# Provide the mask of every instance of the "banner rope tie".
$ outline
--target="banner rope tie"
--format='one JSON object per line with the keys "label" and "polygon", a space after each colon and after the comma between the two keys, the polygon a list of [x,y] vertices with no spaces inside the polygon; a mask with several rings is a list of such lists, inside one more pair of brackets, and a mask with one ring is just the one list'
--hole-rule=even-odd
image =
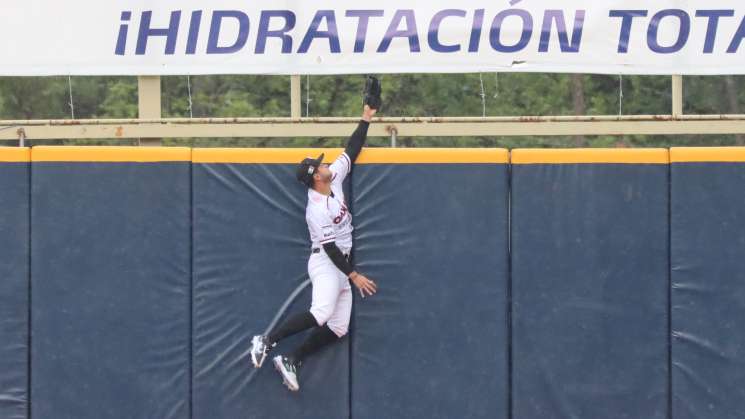
{"label": "banner rope tie", "polygon": [[482,104],[482,117],[486,117],[486,95],[484,85],[483,77],[482,73],[479,73],[480,87],[481,93],[480,93]]}
{"label": "banner rope tie", "polygon": [[498,78],[499,72],[495,73],[495,92],[493,96],[495,99],[499,97],[499,76]]}
{"label": "banner rope tie", "polygon": [[306,117],[309,117],[309,109],[310,103],[312,100],[310,96],[310,75],[307,75],[306,82]]}
{"label": "banner rope tie", "polygon": [[187,81],[188,101],[188,106],[189,114],[190,118],[193,118],[193,101],[191,88],[190,75],[187,75]]}
{"label": "banner rope tie", "polygon": [[623,112],[623,99],[624,95],[623,90],[623,76],[621,73],[619,76],[619,103],[618,112],[619,116],[622,116]]}
{"label": "banner rope tie", "polygon": [[70,109],[71,115],[71,119],[75,119],[74,103],[73,98],[72,87],[71,76],[68,76],[68,84],[69,98],[69,102],[68,104]]}

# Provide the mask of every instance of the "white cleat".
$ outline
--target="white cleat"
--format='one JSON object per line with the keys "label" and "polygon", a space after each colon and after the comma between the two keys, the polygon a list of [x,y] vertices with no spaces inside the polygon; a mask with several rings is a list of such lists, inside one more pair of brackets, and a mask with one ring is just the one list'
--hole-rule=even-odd
{"label": "white cleat", "polygon": [[261,335],[257,335],[252,338],[252,342],[250,352],[252,362],[255,368],[261,368],[266,357],[271,349],[270,345],[267,345],[266,338]]}
{"label": "white cleat", "polygon": [[277,370],[282,376],[284,385],[291,391],[299,391],[299,385],[297,379],[297,369],[296,365],[287,358],[280,355],[273,358],[273,362]]}

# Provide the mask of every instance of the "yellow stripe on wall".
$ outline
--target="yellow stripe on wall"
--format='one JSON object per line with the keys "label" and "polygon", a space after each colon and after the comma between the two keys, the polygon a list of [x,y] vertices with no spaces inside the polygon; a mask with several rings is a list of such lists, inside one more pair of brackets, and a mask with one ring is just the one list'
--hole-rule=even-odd
{"label": "yellow stripe on wall", "polygon": [[0,147],[0,162],[29,162],[31,154],[29,148],[19,147]]}
{"label": "yellow stripe on wall", "polygon": [[418,163],[439,163],[444,164],[467,163],[500,163],[505,164],[509,162],[509,151],[505,149],[458,149],[436,148],[413,148],[391,149],[369,148],[361,152],[358,162],[361,164],[395,164]]}
{"label": "yellow stripe on wall", "polygon": [[[360,155],[357,163],[365,164],[388,163],[386,164],[425,163],[509,163],[509,152],[505,149],[407,149],[365,148]],[[309,149],[193,149],[193,162],[198,163],[298,163],[306,157],[316,157],[322,153],[325,154],[324,162],[330,163],[342,153],[343,149]]]}
{"label": "yellow stripe on wall", "polygon": [[46,146],[42,147],[33,147],[31,154],[32,162],[174,162],[191,161],[191,149],[183,147],[99,147]]}
{"label": "yellow stripe on wall", "polygon": [[694,162],[745,162],[745,147],[715,147],[707,148],[701,147],[699,148],[671,148],[671,162],[675,163]]}
{"label": "yellow stripe on wall", "polygon": [[669,164],[669,153],[667,149],[514,149],[512,153],[512,164],[571,164],[594,163],[625,164]]}
{"label": "yellow stripe on wall", "polygon": [[337,148],[332,149],[310,148],[267,149],[251,148],[247,149],[229,148],[193,148],[192,161],[195,163],[300,163],[304,158],[308,157],[317,158],[321,153],[325,153],[324,162],[330,163],[342,153],[343,149]]}

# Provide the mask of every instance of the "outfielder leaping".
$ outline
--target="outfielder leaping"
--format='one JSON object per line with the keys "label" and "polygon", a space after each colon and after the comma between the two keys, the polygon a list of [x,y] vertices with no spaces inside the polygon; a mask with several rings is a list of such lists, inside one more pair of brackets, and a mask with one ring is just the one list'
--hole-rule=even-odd
{"label": "outfielder leaping", "polygon": [[376,283],[354,270],[348,258],[352,249],[352,217],[345,200],[342,183],[349,173],[365,142],[369,124],[380,105],[380,85],[376,78],[369,77],[365,89],[364,109],[361,121],[349,140],[345,150],[332,164],[322,164],[323,153],[317,159],[305,158],[297,169],[297,179],[308,187],[308,201],[306,209],[306,218],[312,243],[308,269],[312,285],[312,303],[309,311],[293,315],[266,336],[258,335],[253,337],[250,353],[254,367],[260,368],[269,352],[280,340],[308,329],[314,328],[304,342],[287,356],[279,355],[273,358],[273,363],[282,376],[284,384],[292,391],[300,390],[296,371],[306,357],[324,346],[336,341],[347,333],[350,320],[353,299],[349,279],[363,294],[373,295],[377,291]]}

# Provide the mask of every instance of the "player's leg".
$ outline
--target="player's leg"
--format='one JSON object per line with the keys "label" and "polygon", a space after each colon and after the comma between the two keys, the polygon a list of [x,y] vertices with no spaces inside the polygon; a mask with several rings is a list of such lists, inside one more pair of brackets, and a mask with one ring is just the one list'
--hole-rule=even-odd
{"label": "player's leg", "polygon": [[309,355],[329,344],[334,342],[347,333],[351,312],[352,298],[351,289],[345,275],[337,271],[334,275],[335,286],[328,289],[329,294],[318,298],[314,298],[314,304],[310,311],[314,313],[323,313],[316,316],[319,326],[312,331],[304,342],[290,354],[290,359],[298,365]]}
{"label": "player's leg", "polygon": [[340,291],[334,311],[329,319],[324,326],[315,327],[306,340],[294,351],[290,355],[290,359],[294,361],[296,365],[302,364],[306,357],[316,352],[327,345],[337,341],[347,333],[351,316],[352,300],[352,294],[350,286]]}
{"label": "player's leg", "polygon": [[253,364],[256,368],[260,368],[269,352],[280,340],[316,326],[317,324],[314,316],[308,311],[292,315],[269,334],[267,336],[257,335],[252,338],[250,353]]}
{"label": "player's leg", "polygon": [[329,269],[319,269],[314,271],[311,276],[312,288],[312,302],[310,310],[306,312],[296,314],[283,323],[283,324],[267,336],[268,343],[273,345],[285,338],[314,327],[325,324],[333,313],[339,293],[339,286],[334,280],[335,273]]}
{"label": "player's leg", "polygon": [[301,345],[293,351],[286,357],[279,356],[274,359],[275,366],[281,373],[284,381],[290,390],[296,391],[300,388],[297,379],[297,369],[307,357],[324,347],[337,341],[347,333],[350,321],[353,297],[347,278],[341,274],[338,278],[339,289],[335,306],[331,315],[325,325],[315,328]]}
{"label": "player's leg", "polygon": [[299,387],[297,376],[297,369],[302,358],[306,352],[313,352],[318,347],[326,345],[331,337],[336,341],[336,335],[327,328],[326,324],[334,314],[341,288],[335,266],[330,265],[311,271],[311,277],[313,285],[312,302],[310,312],[316,321],[316,326],[303,343],[288,356],[279,355],[273,359],[274,365],[282,376],[284,382],[290,390],[297,391]]}
{"label": "player's leg", "polygon": [[332,278],[337,274],[319,257],[311,257],[308,265],[312,286],[312,306],[310,310],[292,315],[265,336],[257,335],[253,337],[251,347],[249,351],[253,365],[257,368],[261,367],[269,352],[283,339],[301,332],[324,324],[333,311],[338,290]]}
{"label": "player's leg", "polygon": [[291,316],[267,336],[267,340],[269,344],[274,345],[285,338],[317,326],[315,318],[309,311],[304,311],[306,312],[297,313]]}
{"label": "player's leg", "polygon": [[340,280],[341,289],[334,312],[327,323],[328,328],[339,338],[340,338],[347,334],[349,327],[351,316],[353,301],[352,289],[346,276],[341,275]]}

